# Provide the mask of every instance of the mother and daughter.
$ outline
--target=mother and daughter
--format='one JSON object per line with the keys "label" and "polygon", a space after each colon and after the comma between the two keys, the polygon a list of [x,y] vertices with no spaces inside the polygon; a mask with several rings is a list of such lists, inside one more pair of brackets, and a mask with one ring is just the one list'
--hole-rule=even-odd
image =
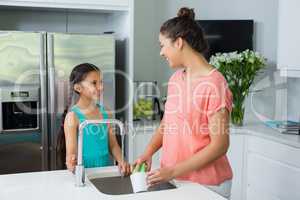
{"label": "mother and daughter", "polygon": [[[169,80],[167,100],[163,119],[143,154],[134,162],[134,166],[146,162],[148,171],[147,180],[149,185],[157,184],[174,179],[190,181],[204,185],[225,197],[230,198],[232,171],[226,155],[229,145],[229,117],[232,107],[232,95],[225,79],[217,69],[208,63],[204,56],[208,48],[202,29],[196,21],[193,9],[181,8],[176,17],[170,19],[163,23],[160,29],[159,40],[161,49],[159,54],[166,59],[170,67],[176,70]],[[62,134],[65,136],[66,155],[63,159],[68,169],[73,170],[76,163],[77,141],[77,132],[79,124],[86,119],[96,119],[109,118],[107,110],[97,102],[103,89],[100,70],[95,66],[87,63],[76,66],[71,73],[70,80],[72,91],[78,94],[79,98],[75,105],[71,108],[65,116]],[[97,134],[92,134],[85,130],[84,135],[83,154],[85,167],[108,166],[109,151],[117,161],[122,171],[126,174],[130,174],[130,165],[121,160],[121,151],[111,127],[99,125]],[[151,159],[153,154],[161,148],[162,150],[160,168],[151,171]]]}

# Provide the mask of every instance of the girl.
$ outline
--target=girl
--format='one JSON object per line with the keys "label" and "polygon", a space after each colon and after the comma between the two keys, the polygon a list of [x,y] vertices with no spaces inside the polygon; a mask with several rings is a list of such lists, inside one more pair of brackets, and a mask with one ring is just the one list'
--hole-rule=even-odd
{"label": "girl", "polygon": [[168,85],[168,93],[164,117],[159,127],[147,147],[145,151],[135,162],[136,165],[146,161],[150,171],[151,163],[151,156],[160,148],[162,147],[161,168],[148,173],[148,184],[152,185],[175,178],[181,180],[187,180],[208,186],[226,197],[230,197],[232,171],[226,156],[226,153],[229,146],[229,116],[232,106],[232,95],[224,78],[221,73],[207,62],[203,55],[208,48],[207,42],[204,38],[204,34],[201,28],[194,19],[195,15],[193,9],[181,8],[178,13],[178,16],[167,21],[161,26],[159,38],[161,48],[160,55],[167,60],[170,67],[178,70],[170,78]]}
{"label": "girl", "polygon": [[[58,146],[61,151],[61,158],[65,163],[68,170],[73,171],[76,164],[78,128],[80,123],[87,119],[106,119],[110,118],[107,112],[102,105],[99,104],[99,100],[100,96],[103,91],[102,76],[101,71],[94,65],[88,63],[84,63],[76,66],[72,71],[69,79],[71,91],[70,102],[75,92],[79,97],[75,104],[67,114],[68,105],[63,115],[63,122],[59,136],[59,142]],[[130,172],[130,165],[122,160],[122,154],[115,135],[112,129],[109,125],[96,125],[92,124],[83,129],[83,163],[86,168],[106,166],[110,164],[109,155],[109,151],[119,164],[121,171],[127,176]]]}

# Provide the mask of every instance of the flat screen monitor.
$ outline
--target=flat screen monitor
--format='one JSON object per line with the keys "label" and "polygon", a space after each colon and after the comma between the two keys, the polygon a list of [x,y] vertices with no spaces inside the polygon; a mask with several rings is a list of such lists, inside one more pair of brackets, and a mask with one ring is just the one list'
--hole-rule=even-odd
{"label": "flat screen monitor", "polygon": [[206,54],[205,57],[208,59],[213,55],[219,52],[223,53],[228,52],[236,51],[240,52],[247,49],[253,50],[253,36],[254,20],[197,20],[204,32],[209,45],[209,50]]}

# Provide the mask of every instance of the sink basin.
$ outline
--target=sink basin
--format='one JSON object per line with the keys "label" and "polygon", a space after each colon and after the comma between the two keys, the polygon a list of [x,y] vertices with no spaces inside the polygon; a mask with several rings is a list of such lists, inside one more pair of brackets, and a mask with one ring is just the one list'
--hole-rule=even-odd
{"label": "sink basin", "polygon": [[[106,177],[94,178],[90,179],[91,183],[101,192],[105,194],[114,195],[128,194],[132,194],[133,192],[130,177],[127,177],[115,176],[113,177]],[[162,183],[148,188],[148,192],[153,191],[158,191],[163,190],[172,189],[176,188],[176,186],[168,182],[164,183]]]}

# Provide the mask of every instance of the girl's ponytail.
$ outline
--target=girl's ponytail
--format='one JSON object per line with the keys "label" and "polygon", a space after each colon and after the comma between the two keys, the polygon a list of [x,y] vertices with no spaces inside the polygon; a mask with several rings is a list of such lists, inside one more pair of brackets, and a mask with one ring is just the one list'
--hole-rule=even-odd
{"label": "girl's ponytail", "polygon": [[66,159],[66,145],[64,127],[65,119],[69,109],[73,97],[73,93],[72,86],[70,88],[70,92],[67,105],[64,110],[63,115],[62,113],[61,123],[58,134],[57,141],[56,150],[57,159],[56,161],[58,170],[59,169],[66,169],[66,163],[65,165]]}

